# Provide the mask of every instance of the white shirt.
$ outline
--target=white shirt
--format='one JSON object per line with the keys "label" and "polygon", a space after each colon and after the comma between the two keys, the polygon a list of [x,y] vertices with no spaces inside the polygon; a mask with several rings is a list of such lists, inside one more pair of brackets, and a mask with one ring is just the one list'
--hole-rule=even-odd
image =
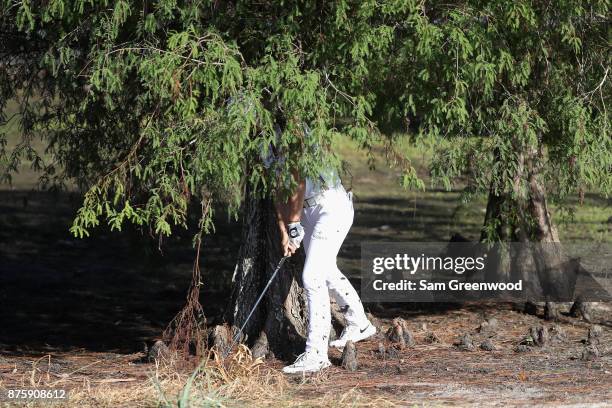
{"label": "white shirt", "polygon": [[[305,177],[305,199],[311,198],[321,193],[325,190],[331,188],[335,188],[341,185],[340,177],[335,169],[330,167],[320,172],[318,179],[313,179],[309,177]],[[268,154],[264,153],[266,149],[262,148],[262,158],[266,168],[270,168],[274,162],[280,162],[284,160],[282,156],[280,158],[274,154],[274,150],[270,147],[267,148]],[[280,133],[280,129],[277,129],[277,133]]]}
{"label": "white shirt", "polygon": [[326,189],[338,187],[341,183],[340,179],[336,171],[332,168],[328,168],[321,172],[318,180],[314,180],[309,177],[305,178],[305,199],[313,197],[321,193]]}

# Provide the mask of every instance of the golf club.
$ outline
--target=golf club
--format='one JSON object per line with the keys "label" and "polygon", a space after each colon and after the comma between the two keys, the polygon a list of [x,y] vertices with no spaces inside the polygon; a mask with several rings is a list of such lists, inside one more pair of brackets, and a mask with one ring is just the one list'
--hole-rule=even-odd
{"label": "golf club", "polygon": [[223,359],[225,359],[236,344],[242,333],[246,325],[260,302],[267,291],[272,282],[286,260],[289,256],[285,256],[280,259],[272,275],[256,301],[253,307],[247,316],[244,322],[237,333],[234,336],[231,343],[228,347],[223,354]]}

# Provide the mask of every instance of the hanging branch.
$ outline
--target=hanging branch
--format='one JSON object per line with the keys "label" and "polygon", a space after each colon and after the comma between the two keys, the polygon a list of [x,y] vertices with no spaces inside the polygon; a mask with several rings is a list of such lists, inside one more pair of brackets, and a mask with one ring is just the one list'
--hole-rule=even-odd
{"label": "hanging branch", "polygon": [[[205,329],[204,324],[205,321],[203,309],[199,301],[200,288],[202,284],[200,266],[200,255],[202,230],[196,235],[195,242],[196,254],[192,271],[192,277],[185,304],[181,311],[175,316],[164,331],[163,336],[163,341],[169,345],[169,349],[186,355],[193,351],[198,358],[202,356],[203,352],[207,345],[204,336]],[[207,198],[202,201],[202,220],[205,220],[209,213],[211,206],[212,198]],[[201,228],[204,228],[205,223],[201,223]]]}

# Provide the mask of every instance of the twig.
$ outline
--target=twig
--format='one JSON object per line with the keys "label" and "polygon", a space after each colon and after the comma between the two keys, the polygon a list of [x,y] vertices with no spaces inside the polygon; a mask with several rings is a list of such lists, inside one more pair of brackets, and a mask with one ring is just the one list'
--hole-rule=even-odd
{"label": "twig", "polygon": [[58,380],[48,386],[53,387],[59,383],[60,383],[66,380],[71,376],[76,373],[82,370],[94,365],[103,361],[104,360],[98,360],[94,362],[86,365],[75,370],[69,373],[64,375],[62,379]]}

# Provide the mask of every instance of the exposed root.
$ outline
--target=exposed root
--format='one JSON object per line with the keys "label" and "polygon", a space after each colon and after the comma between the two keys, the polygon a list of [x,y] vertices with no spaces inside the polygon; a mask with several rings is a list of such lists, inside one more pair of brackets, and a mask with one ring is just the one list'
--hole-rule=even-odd
{"label": "exposed root", "polygon": [[358,367],[357,352],[355,345],[352,341],[348,341],[345,346],[342,355],[342,367],[350,371],[356,371]]}
{"label": "exposed root", "polygon": [[199,301],[199,297],[201,282],[201,275],[199,263],[201,242],[198,238],[196,248],[196,255],[192,272],[192,280],[188,292],[185,305],[179,313],[172,320],[164,331],[163,338],[171,351],[174,351],[184,356],[194,354],[198,357],[202,356],[206,347],[204,333],[205,331],[203,326],[205,321],[203,309]]}

